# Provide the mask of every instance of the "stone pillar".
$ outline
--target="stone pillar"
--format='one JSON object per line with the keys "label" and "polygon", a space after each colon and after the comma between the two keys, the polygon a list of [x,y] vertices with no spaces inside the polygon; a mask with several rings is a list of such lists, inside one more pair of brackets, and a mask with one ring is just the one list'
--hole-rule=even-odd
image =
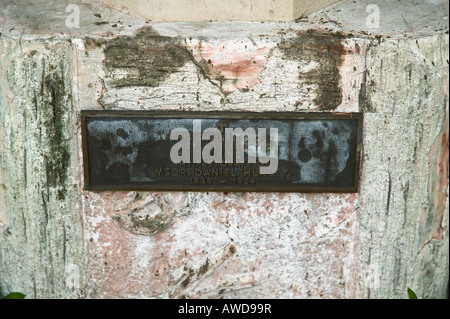
{"label": "stone pillar", "polygon": [[[425,1],[420,5],[407,1],[378,1],[379,25],[370,1],[344,1],[294,22],[248,22],[154,23],[96,2],[58,0],[53,2],[37,1],[31,6],[19,6],[16,1],[2,1],[0,9],[0,99],[0,295],[17,290],[32,298],[406,298],[406,287],[411,287],[420,298],[448,298],[449,265],[448,198],[449,48],[447,2]],[[80,110],[217,110],[325,112],[363,112],[364,121],[359,193],[348,194],[177,192],[91,192],[84,189],[81,145]],[[77,6],[80,20],[78,29],[67,17],[78,12],[68,5]]]}

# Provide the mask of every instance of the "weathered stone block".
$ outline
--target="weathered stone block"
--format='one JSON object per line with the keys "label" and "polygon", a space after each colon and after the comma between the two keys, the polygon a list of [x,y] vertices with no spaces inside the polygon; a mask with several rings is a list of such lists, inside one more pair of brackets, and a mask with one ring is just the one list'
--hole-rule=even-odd
{"label": "weathered stone block", "polygon": [[[448,3],[379,1],[382,22],[376,31],[365,25],[367,1],[345,1],[294,23],[219,22],[211,23],[147,23],[146,19],[117,12],[98,3],[76,2],[80,9],[80,28],[67,29],[64,13],[69,1],[60,0],[52,2],[39,1],[21,9],[8,0],[0,3],[0,66],[0,295],[19,290],[32,298],[355,298],[406,298],[406,287],[410,287],[422,298],[446,298],[448,294],[448,117],[448,16]],[[80,111],[89,109],[164,110],[206,110],[363,112],[364,120],[360,191],[354,194],[175,192],[90,192],[83,188]],[[58,11],[46,21],[40,18],[53,10]],[[409,12],[403,19],[396,14],[402,8]]]}

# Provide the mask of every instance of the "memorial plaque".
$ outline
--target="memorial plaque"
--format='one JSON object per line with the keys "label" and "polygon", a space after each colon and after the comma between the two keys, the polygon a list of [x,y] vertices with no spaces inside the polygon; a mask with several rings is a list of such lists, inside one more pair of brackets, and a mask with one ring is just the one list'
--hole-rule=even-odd
{"label": "memorial plaque", "polygon": [[82,135],[84,162],[85,188],[93,191],[110,190],[220,191],[341,192],[358,192],[362,121],[362,113],[320,113],[268,112],[260,113],[238,112],[129,111],[82,111]]}

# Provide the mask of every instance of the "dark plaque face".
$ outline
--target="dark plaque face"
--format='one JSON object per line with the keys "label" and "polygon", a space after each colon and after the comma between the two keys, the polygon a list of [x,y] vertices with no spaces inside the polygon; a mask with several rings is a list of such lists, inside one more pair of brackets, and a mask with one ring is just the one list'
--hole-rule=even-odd
{"label": "dark plaque face", "polygon": [[82,111],[82,117],[85,187],[90,190],[175,190],[224,191],[279,191],[302,192],[358,192],[359,158],[361,141],[362,117],[361,113],[244,113],[240,112],[104,111]]}

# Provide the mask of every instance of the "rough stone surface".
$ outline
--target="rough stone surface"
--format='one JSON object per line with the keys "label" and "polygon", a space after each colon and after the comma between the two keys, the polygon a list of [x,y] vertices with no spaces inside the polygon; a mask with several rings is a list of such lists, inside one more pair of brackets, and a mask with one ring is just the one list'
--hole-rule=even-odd
{"label": "rough stone surface", "polygon": [[435,36],[422,39],[397,42],[387,41],[367,49],[365,102],[360,105],[365,114],[363,174],[359,213],[361,239],[365,244],[361,247],[363,259],[368,266],[374,261],[383,277],[380,284],[386,290],[368,290],[374,298],[394,297],[402,292],[404,285],[419,287],[422,296],[446,296],[447,285],[436,285],[436,277],[448,279],[448,259],[435,260],[442,255],[435,252],[448,250],[448,242],[443,239],[448,231],[448,124],[448,52],[448,36]]}
{"label": "rough stone surface", "polygon": [[79,162],[78,153],[74,151],[74,142],[78,133],[76,128],[77,112],[72,102],[73,50],[70,43],[58,42],[45,45],[19,42],[1,39],[1,45],[2,95],[0,112],[2,120],[1,132],[1,157],[2,213],[0,217],[2,247],[0,257],[2,294],[12,290],[25,292],[30,297],[75,297],[79,295],[79,291],[72,289],[66,283],[71,265],[83,261],[82,250],[83,243],[82,224],[83,215],[79,204],[78,181],[73,169]]}
{"label": "rough stone surface", "polygon": [[[0,4],[6,15],[1,18],[0,47],[0,295],[19,290],[34,298],[303,298],[406,298],[406,287],[411,287],[420,298],[446,298],[448,293],[448,207],[449,38],[447,25],[441,31],[442,20],[416,19],[413,28],[398,23],[367,34],[363,16],[357,31],[340,14],[343,9],[356,10],[366,2],[343,2],[298,23],[269,24],[265,23],[150,24],[96,4],[80,4],[82,10],[96,8],[81,22],[93,22],[76,30],[63,30],[63,18],[54,18],[36,27],[20,18],[34,16],[31,9],[18,10],[7,1]],[[79,111],[89,109],[139,109],[290,111],[364,112],[364,123],[360,189],[356,194],[165,192],[90,192],[83,189],[83,178]],[[110,22],[93,26],[97,18],[92,12],[121,21],[121,29]],[[424,1],[421,13],[434,13],[440,6]],[[63,10],[67,2],[61,0],[52,5]]]}

